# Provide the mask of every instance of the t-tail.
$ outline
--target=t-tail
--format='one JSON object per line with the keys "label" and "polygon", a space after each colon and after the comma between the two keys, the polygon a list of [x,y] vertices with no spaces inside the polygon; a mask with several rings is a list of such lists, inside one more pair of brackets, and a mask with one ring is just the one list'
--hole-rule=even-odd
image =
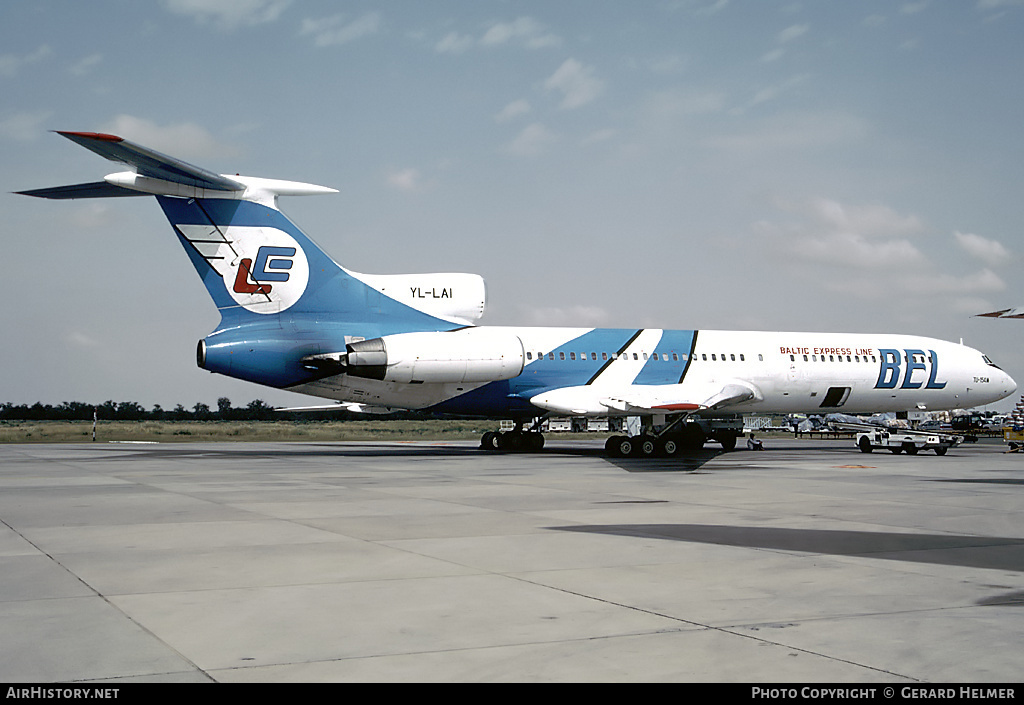
{"label": "t-tail", "polygon": [[484,286],[481,278],[473,274],[368,275],[352,272],[340,266],[278,209],[278,196],[333,194],[336,189],[306,183],[232,175],[216,174],[113,135],[87,132],[61,132],[57,133],[106,158],[131,168],[105,176],[103,181],[18,192],[25,195],[54,199],[70,199],[154,195],[222,316],[219,328],[198,343],[198,363],[205,369],[280,387],[298,385],[317,375],[337,372],[349,344],[393,333],[449,330],[471,324],[483,314]]}

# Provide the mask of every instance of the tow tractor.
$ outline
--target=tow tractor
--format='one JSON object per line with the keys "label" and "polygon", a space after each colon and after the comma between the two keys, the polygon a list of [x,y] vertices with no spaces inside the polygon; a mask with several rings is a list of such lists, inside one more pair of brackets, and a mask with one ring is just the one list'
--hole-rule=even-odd
{"label": "tow tractor", "polygon": [[831,425],[835,430],[853,432],[857,437],[856,444],[862,453],[870,453],[875,449],[888,449],[894,454],[906,453],[913,456],[923,450],[933,450],[939,456],[945,455],[948,449],[960,445],[964,440],[964,436],[931,431],[924,431],[912,429],[890,428],[864,423],[836,422]]}

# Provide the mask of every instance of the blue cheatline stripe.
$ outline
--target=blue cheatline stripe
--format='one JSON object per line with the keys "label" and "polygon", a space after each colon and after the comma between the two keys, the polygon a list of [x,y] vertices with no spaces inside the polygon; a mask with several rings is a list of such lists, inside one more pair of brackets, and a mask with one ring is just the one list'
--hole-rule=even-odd
{"label": "blue cheatline stripe", "polygon": [[[546,353],[543,359],[538,359],[526,367],[523,374],[512,381],[513,393],[523,396],[534,396],[542,390],[590,384],[611,360],[611,351],[621,351],[640,333],[634,329],[594,329],[573,339]],[[603,354],[609,354],[609,360],[603,359]]]}
{"label": "blue cheatline stripe", "polygon": [[663,385],[680,383],[684,377],[689,365],[696,340],[696,330],[664,330],[660,340],[641,371],[633,383],[637,385]]}
{"label": "blue cheatline stripe", "polygon": [[[512,380],[490,383],[445,401],[427,410],[442,413],[458,413],[495,416],[506,415],[512,418],[528,418],[545,412],[529,404],[529,399],[547,390],[590,384],[607,368],[609,361],[602,358],[602,353],[615,351],[620,355],[644,331],[633,329],[594,329],[552,350],[554,360],[548,354],[526,366],[522,374]],[[674,384],[682,382],[690,363],[698,331],[681,331],[664,331],[654,351],[648,351],[649,358],[634,384]],[[651,356],[656,351],[660,357],[656,362]],[[576,360],[569,359],[571,352],[576,354]],[[586,360],[579,358],[582,352],[587,354]],[[592,359],[591,352],[596,353],[597,360]]]}
{"label": "blue cheatline stripe", "polygon": [[644,329],[640,329],[635,332],[615,353],[613,356],[609,356],[609,358],[593,376],[588,380],[586,384],[589,385],[593,384],[595,381],[607,368],[610,365],[640,336]]}

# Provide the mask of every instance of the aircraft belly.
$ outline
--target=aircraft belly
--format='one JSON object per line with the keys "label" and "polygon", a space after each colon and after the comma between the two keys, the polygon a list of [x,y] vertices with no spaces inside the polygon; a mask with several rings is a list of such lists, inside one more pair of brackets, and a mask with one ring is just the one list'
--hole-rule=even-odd
{"label": "aircraft belly", "polygon": [[483,386],[487,383],[472,383],[402,384],[350,377],[346,375],[337,375],[292,388],[292,391],[347,402],[352,402],[376,406],[416,410],[424,409],[437,405]]}

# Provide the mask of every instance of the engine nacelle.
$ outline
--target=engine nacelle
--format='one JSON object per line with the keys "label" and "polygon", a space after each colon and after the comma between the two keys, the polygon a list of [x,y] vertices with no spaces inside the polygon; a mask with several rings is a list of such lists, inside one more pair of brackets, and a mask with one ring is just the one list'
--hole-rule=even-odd
{"label": "engine nacelle", "polygon": [[347,348],[346,374],[358,377],[401,383],[480,383],[511,379],[522,373],[525,363],[525,355],[522,341],[512,333],[486,328],[470,328],[447,332],[430,332],[397,334],[349,344]]}

